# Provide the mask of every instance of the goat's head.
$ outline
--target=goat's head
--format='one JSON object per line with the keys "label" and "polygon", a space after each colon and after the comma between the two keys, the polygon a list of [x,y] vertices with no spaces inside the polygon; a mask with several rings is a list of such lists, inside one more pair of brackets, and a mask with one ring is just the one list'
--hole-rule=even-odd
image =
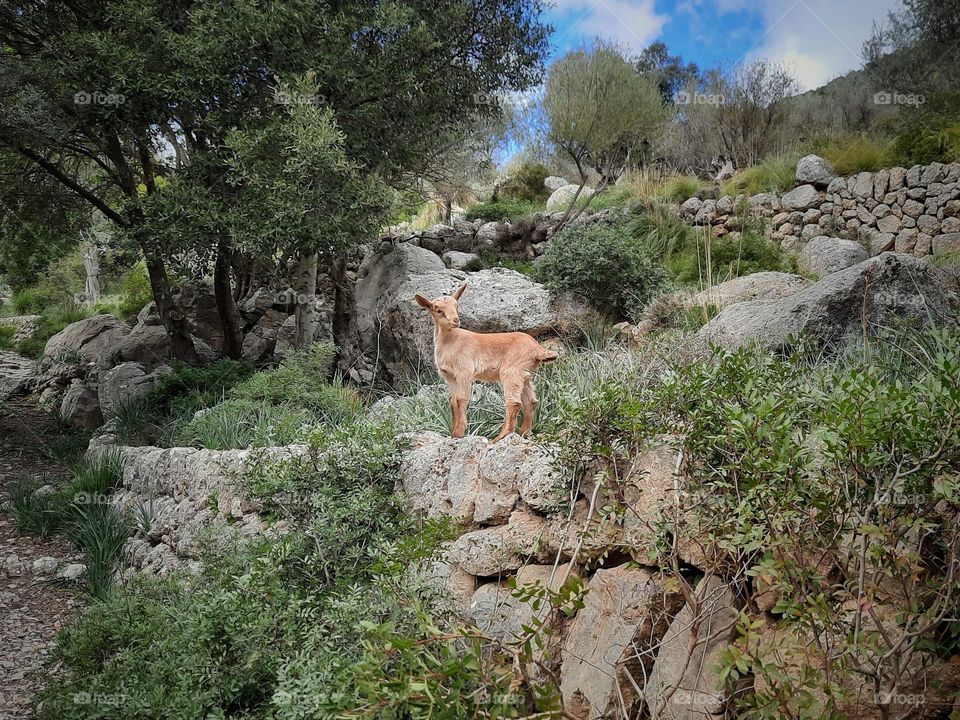
{"label": "goat's head", "polygon": [[460,327],[460,321],[458,311],[458,301],[467,287],[464,283],[451,296],[443,296],[430,300],[419,294],[414,295],[417,303],[430,312],[438,329],[454,329]]}

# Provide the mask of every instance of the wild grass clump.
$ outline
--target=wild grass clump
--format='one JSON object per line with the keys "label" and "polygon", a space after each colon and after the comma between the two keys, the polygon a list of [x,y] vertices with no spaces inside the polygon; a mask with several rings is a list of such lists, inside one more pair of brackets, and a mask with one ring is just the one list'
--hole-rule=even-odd
{"label": "wild grass clump", "polygon": [[748,196],[766,192],[782,192],[793,187],[795,183],[796,168],[798,157],[794,155],[779,155],[766,158],[757,165],[743,169],[723,185],[723,193],[727,195],[744,194]]}
{"label": "wild grass clump", "polygon": [[85,589],[94,597],[101,599],[108,597],[112,591],[121,565],[124,546],[132,531],[127,520],[118,509],[108,502],[98,501],[74,506],[72,517],[65,530],[67,536],[83,554],[86,570],[83,580]]}
{"label": "wild grass clump", "polygon": [[700,192],[712,187],[712,183],[692,175],[678,175],[670,178],[664,183],[657,195],[667,200],[674,202],[681,203],[696,195]]}
{"label": "wild grass clump", "polygon": [[5,508],[13,517],[20,532],[45,537],[53,534],[62,528],[68,502],[63,494],[55,492],[47,492],[40,490],[50,484],[50,479],[21,478],[9,485],[6,491]]}
{"label": "wild grass clump", "polygon": [[541,203],[524,200],[515,200],[504,198],[476,203],[468,208],[465,214],[465,219],[469,221],[480,220],[485,222],[498,221],[504,221],[515,222],[522,218],[544,211],[544,207]]}
{"label": "wild grass clump", "polygon": [[831,164],[838,175],[842,176],[855,174],[861,172],[874,172],[893,165],[895,160],[891,141],[863,136],[848,139],[836,141],[822,148],[820,154]]}

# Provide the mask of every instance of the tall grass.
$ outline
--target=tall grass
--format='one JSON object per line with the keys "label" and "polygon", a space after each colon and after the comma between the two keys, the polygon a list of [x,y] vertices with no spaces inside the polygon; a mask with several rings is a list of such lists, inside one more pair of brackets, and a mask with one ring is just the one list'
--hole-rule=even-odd
{"label": "tall grass", "polygon": [[39,492],[40,488],[48,483],[48,479],[22,478],[7,486],[5,501],[6,510],[12,515],[19,530],[25,533],[46,537],[56,532],[62,528],[66,511],[69,503],[61,493]]}
{"label": "tall grass", "polygon": [[742,170],[724,184],[723,189],[724,194],[731,195],[743,194],[752,195],[764,192],[780,192],[792,188],[795,182],[796,167],[798,158],[795,154],[771,156],[766,158],[759,164]]}
{"label": "tall grass", "polygon": [[838,175],[844,176],[866,171],[874,172],[894,164],[894,155],[892,143],[886,140],[880,140],[863,136],[859,136],[850,139],[836,140],[820,148],[820,154],[829,161]]}
{"label": "tall grass", "polygon": [[125,543],[130,534],[130,530],[124,517],[113,505],[105,502],[97,502],[76,507],[74,518],[67,528],[66,533],[77,549],[83,552],[86,568],[85,578],[86,590],[93,596],[101,599],[109,595],[113,587],[121,562]]}

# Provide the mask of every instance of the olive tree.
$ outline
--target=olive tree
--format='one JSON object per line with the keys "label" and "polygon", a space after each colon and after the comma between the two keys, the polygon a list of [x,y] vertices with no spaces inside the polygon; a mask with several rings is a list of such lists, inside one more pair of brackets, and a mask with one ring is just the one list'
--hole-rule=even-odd
{"label": "olive tree", "polygon": [[599,177],[597,193],[615,182],[631,164],[642,162],[644,152],[662,125],[665,115],[658,89],[649,79],[638,74],[634,65],[615,45],[598,41],[591,47],[572,51],[555,62],[549,69],[545,90],[544,105],[550,140],[572,160],[579,173],[581,190],[587,179],[589,169],[595,171]]}
{"label": "olive tree", "polygon": [[[324,184],[341,192],[336,201],[348,208],[368,206],[367,188],[354,184],[354,175],[377,177],[385,184],[398,184],[434,142],[468,114],[493,112],[477,99],[523,89],[540,82],[548,29],[540,22],[541,0],[459,0],[438,5],[429,0],[380,3],[291,0],[283,2],[188,0],[28,0],[0,5],[0,145],[22,160],[25,173],[43,172],[61,187],[104,214],[144,255],[154,297],[176,356],[196,359],[187,323],[174,302],[167,270],[173,257],[190,257],[212,273],[227,355],[239,355],[242,338],[234,287],[252,249],[238,242],[232,219],[246,193],[238,148],[227,141],[232,134],[265,132],[328,139],[330,161],[311,179],[302,167],[300,178],[313,190]],[[262,217],[306,217],[285,251],[294,251],[308,266],[331,245],[330,234],[360,243],[367,220],[352,228],[312,223],[310,204],[317,198],[279,177],[268,196],[281,207],[264,210]],[[278,92],[283,83],[310,75],[314,91],[304,94]],[[290,111],[294,105],[322,105],[328,111],[307,116]],[[286,172],[287,164],[258,162],[256,172]],[[333,213],[330,220],[356,219],[359,213]]]}

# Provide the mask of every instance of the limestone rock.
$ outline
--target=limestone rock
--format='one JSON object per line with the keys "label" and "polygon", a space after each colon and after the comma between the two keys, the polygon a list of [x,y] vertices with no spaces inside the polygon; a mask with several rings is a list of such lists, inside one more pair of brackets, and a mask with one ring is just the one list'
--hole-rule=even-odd
{"label": "limestone rock", "polygon": [[83,382],[76,381],[70,385],[64,396],[60,408],[60,419],[70,426],[76,428],[91,430],[101,425],[103,421],[97,391]]}
{"label": "limestone rock", "polygon": [[816,204],[819,198],[819,194],[814,186],[810,184],[806,184],[797,187],[784,195],[782,199],[782,203],[785,208],[789,210],[807,210]]}
{"label": "limestone rock", "polygon": [[759,301],[735,304],[727,308],[699,331],[697,336],[702,342],[710,341],[731,349],[755,341],[768,348],[781,348],[792,334],[803,333],[820,342],[831,342],[861,331],[861,312],[865,307],[868,330],[887,326],[899,319],[916,319],[926,322],[929,317],[952,318],[957,316],[958,298],[941,284],[936,275],[925,261],[903,254],[887,253],[834,273],[794,295],[772,302]]}
{"label": "limestone rock", "polygon": [[589,581],[584,605],[571,622],[562,641],[561,688],[565,708],[578,718],[635,717],[639,700],[634,683],[642,687],[652,664],[656,646],[682,602],[678,593],[665,588],[660,578],[649,571],[626,564],[608,569],[599,569]]}
{"label": "limestone rock", "polygon": [[[728,701],[724,693],[723,683],[715,669],[719,656],[736,634],[735,625],[737,610],[733,591],[715,576],[709,576],[698,584],[695,593],[702,610],[696,615],[690,606],[685,606],[676,617],[665,634],[644,691],[651,720],[701,720],[705,717],[721,716]],[[698,639],[691,653],[689,648],[692,634]]]}
{"label": "limestone rock", "polygon": [[[547,211],[561,210],[565,211],[573,200],[580,186],[576,184],[568,184],[558,188],[552,192],[546,203],[546,207]],[[578,202],[589,198],[593,195],[594,190],[588,186],[584,186],[577,197]]]}
{"label": "limestone rock", "polygon": [[135,403],[146,395],[164,375],[172,371],[170,367],[163,365],[150,373],[144,365],[134,362],[126,362],[118,365],[100,376],[97,391],[101,412],[106,420],[115,416],[122,406]]}
{"label": "limestone rock", "polygon": [[565,186],[571,184],[566,179],[556,176],[548,176],[544,181],[544,186],[551,191],[555,191]]}
{"label": "limestone rock", "polygon": [[809,285],[811,281],[798,275],[769,271],[754,273],[723,282],[690,297],[684,304],[690,306],[702,306],[708,304],[721,308],[740,302],[756,300],[773,300],[791,295]]}
{"label": "limestone rock", "polygon": [[447,268],[458,270],[464,270],[477,269],[480,263],[480,257],[474,253],[449,250],[442,254],[442,259]]}
{"label": "limestone rock", "polygon": [[821,235],[813,239],[802,249],[797,258],[798,265],[802,271],[819,276],[824,276],[862,262],[868,258],[868,254],[864,247],[855,241]]}
{"label": "limestone rock", "polygon": [[812,184],[818,187],[828,187],[836,175],[832,166],[823,158],[819,156],[811,154],[803,157],[798,161],[796,171],[796,179],[799,184]]}
{"label": "limestone rock", "polygon": [[130,332],[130,328],[113,315],[101,314],[72,323],[47,341],[44,351],[44,364],[50,364],[59,357],[77,357],[80,361],[94,364],[98,367],[107,368],[111,366],[115,346]]}
{"label": "limestone rock", "polygon": [[545,543],[547,536],[547,524],[542,518],[522,510],[517,510],[511,515],[507,524],[478,530],[466,533],[455,540],[450,548],[449,559],[467,572],[477,576],[492,576],[519,569],[528,558],[545,561],[551,556]]}

